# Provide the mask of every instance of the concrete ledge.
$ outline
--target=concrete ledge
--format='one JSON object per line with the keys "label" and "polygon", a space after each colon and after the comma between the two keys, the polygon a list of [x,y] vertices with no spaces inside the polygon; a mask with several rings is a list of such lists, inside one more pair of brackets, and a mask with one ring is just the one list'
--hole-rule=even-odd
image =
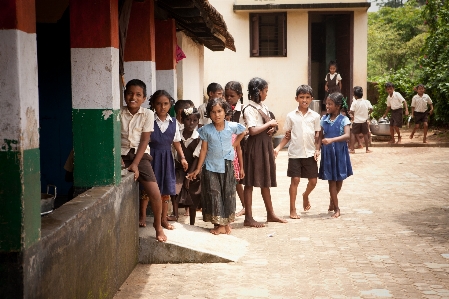
{"label": "concrete ledge", "polygon": [[168,239],[166,243],[156,242],[155,235],[155,231],[152,226],[153,218],[147,217],[147,228],[139,228],[139,263],[147,264],[150,263],[156,264],[165,263],[218,263],[237,262],[247,251],[248,242],[230,235],[213,235],[206,229],[194,226],[178,223],[170,223],[176,228],[173,230],[164,230]]}
{"label": "concrete ledge", "polygon": [[42,232],[40,241],[24,252],[23,266],[24,278],[24,285],[23,298],[112,298],[116,292],[134,268],[138,260],[138,185],[132,180],[134,175],[130,174],[123,178],[120,186],[95,187],[75,198],[52,213],[42,218]]}

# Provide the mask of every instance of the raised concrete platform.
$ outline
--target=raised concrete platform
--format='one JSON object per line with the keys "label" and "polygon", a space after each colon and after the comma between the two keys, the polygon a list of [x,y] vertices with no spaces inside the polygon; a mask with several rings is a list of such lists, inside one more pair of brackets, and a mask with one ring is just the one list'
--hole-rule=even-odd
{"label": "raised concrete platform", "polygon": [[139,263],[147,264],[176,263],[225,263],[237,261],[246,254],[249,243],[242,239],[229,235],[214,235],[210,233],[208,229],[175,222],[170,223],[176,228],[173,230],[164,230],[168,240],[165,244],[155,240],[155,231],[152,226],[153,222],[153,217],[147,217],[147,228],[139,228]]}

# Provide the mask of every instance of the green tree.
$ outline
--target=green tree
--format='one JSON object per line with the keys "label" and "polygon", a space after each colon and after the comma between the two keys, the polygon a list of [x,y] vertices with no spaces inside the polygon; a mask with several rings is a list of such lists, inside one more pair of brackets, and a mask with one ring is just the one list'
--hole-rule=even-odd
{"label": "green tree", "polygon": [[423,69],[422,82],[427,86],[427,92],[431,97],[434,103],[435,111],[435,117],[437,121],[447,124],[449,123],[449,77],[448,73],[449,59],[449,0],[428,0],[421,14],[429,28],[429,34],[425,42],[423,50],[423,55],[420,61]]}

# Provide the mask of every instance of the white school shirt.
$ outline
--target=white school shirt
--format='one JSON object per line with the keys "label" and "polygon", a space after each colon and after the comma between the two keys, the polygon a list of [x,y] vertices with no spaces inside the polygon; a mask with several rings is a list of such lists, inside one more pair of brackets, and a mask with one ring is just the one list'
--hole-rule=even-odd
{"label": "white school shirt", "polygon": [[405,100],[402,95],[398,92],[393,92],[392,96],[388,95],[387,98],[387,107],[391,107],[392,110],[396,110],[402,108],[403,108],[403,104],[402,104]]}
{"label": "white school shirt", "polygon": [[207,124],[212,123],[212,120],[210,118],[206,117],[205,118],[207,103],[204,103],[198,107],[198,111],[200,114],[200,118],[198,122],[198,124],[203,125],[203,126]]}
{"label": "white school shirt", "polygon": [[315,153],[315,133],[321,130],[320,119],[320,115],[309,108],[307,112],[303,116],[302,112],[297,109],[288,113],[284,125],[284,130],[287,131],[291,130],[291,135],[290,144],[288,148],[288,158],[304,158],[313,157]]}
{"label": "white school shirt", "polygon": [[[171,116],[167,114],[167,116],[165,120],[163,122],[156,114],[155,116],[155,120],[161,131],[163,133],[167,130],[170,123],[174,121],[172,117]],[[178,126],[178,122],[176,120],[175,127],[176,125],[175,132],[173,142],[180,142],[181,140],[180,131]]]}
{"label": "white school shirt", "polygon": [[[127,155],[130,149],[134,148],[136,152],[140,142],[142,132],[154,132],[154,112],[146,108],[140,107],[137,113],[133,115],[130,113],[127,107],[122,107],[120,112],[121,128],[121,155]],[[148,145],[147,146],[144,153],[150,154],[150,149]]]}
{"label": "white school shirt", "polygon": [[369,118],[369,110],[373,108],[370,102],[371,101],[369,101],[365,99],[362,98],[358,99],[354,99],[349,110],[354,112],[354,123],[365,123]]}
{"label": "white school shirt", "polygon": [[423,96],[422,97],[417,94],[412,98],[411,108],[412,107],[416,108],[413,110],[416,112],[426,112],[427,110],[427,106],[428,104],[432,104],[432,100],[431,99],[427,94],[423,94]]}
{"label": "white school shirt", "polygon": [[268,116],[270,116],[268,107],[262,103],[258,104],[255,102],[251,100],[249,100],[249,104],[245,107],[244,112],[244,120],[247,128],[261,126],[264,124],[263,120],[260,114],[257,110],[252,107],[248,107],[248,105],[251,105],[258,109],[260,109]]}
{"label": "white school shirt", "polygon": [[[336,73],[332,74],[328,73],[330,77],[330,81],[331,80],[335,77],[336,74],[337,76],[337,83],[341,81],[342,79],[342,78],[339,73]],[[326,74],[325,81],[327,81],[327,76]]]}

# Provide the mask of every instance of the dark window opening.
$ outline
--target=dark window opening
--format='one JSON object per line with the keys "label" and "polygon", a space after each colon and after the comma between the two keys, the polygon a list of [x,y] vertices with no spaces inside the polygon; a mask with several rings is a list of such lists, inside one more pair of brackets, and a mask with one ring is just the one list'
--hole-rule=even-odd
{"label": "dark window opening", "polygon": [[264,14],[250,14],[250,57],[287,57],[287,50],[286,46],[287,42],[286,37],[286,13],[268,13]]}

